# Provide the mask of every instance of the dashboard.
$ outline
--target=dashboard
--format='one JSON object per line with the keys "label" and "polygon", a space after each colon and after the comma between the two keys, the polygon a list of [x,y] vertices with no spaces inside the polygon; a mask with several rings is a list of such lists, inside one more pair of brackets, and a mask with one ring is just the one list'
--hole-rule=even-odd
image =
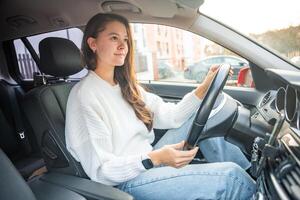
{"label": "dashboard", "polygon": [[258,191],[257,189],[256,199],[300,199],[300,73],[290,72],[279,70],[269,69],[271,70],[266,70],[267,74],[275,79],[280,80],[283,86],[278,88],[277,90],[271,90],[265,93],[257,105],[256,112],[250,117],[260,120],[264,120],[274,127],[271,133],[268,132],[262,143],[262,140],[255,140],[254,144],[254,148],[252,152],[252,167],[253,165],[252,174],[257,177]]}

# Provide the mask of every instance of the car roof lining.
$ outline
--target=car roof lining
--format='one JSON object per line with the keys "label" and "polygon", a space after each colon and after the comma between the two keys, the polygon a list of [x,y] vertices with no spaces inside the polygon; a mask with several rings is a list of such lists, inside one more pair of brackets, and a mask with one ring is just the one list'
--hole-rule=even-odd
{"label": "car roof lining", "polygon": [[[69,6],[75,3],[73,0],[67,0],[61,1],[57,0],[49,1],[43,1],[27,0],[28,1],[19,0],[1,1],[0,12],[1,12],[0,21],[1,32],[0,33],[0,41],[3,41],[37,34],[47,32],[59,30],[71,27],[84,26],[90,18],[97,13],[101,12],[101,13],[109,11],[102,5],[113,4],[119,1],[119,4],[110,11],[123,15],[133,22],[153,23],[153,20],[158,23],[185,28],[190,27],[197,15],[197,10],[204,0],[124,0],[120,1],[94,0],[76,0],[76,6]],[[139,8],[141,12],[132,12],[132,10],[125,5],[126,3],[134,9],[134,7]]]}

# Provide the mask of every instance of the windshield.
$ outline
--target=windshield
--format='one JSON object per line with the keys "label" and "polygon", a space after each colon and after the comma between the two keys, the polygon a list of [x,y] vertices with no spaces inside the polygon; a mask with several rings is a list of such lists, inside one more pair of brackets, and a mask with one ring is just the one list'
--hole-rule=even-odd
{"label": "windshield", "polygon": [[283,1],[271,0],[249,0],[245,1],[235,0],[228,0],[224,1],[218,0],[207,0],[200,8],[200,12],[209,16],[221,22],[246,35],[269,48],[274,52],[284,57],[299,68],[300,66],[300,0],[287,0]]}

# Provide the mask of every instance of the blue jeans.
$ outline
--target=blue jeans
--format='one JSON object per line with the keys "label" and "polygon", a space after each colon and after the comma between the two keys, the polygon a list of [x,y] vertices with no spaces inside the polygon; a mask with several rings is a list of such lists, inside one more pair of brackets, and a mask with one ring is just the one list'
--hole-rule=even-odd
{"label": "blue jeans", "polygon": [[[200,143],[199,146],[206,160],[212,163],[200,164],[191,164],[178,169],[167,166],[156,167],[145,172],[133,179],[116,186],[120,189],[132,195],[136,200],[174,200],[214,199],[250,199],[255,191],[255,183],[250,176],[243,170],[247,168],[251,165],[239,148],[227,142],[222,138],[211,138]],[[153,149],[157,149],[167,144],[172,144],[177,143],[187,138],[188,131],[194,119],[194,115],[179,128],[169,130],[158,142]]]}

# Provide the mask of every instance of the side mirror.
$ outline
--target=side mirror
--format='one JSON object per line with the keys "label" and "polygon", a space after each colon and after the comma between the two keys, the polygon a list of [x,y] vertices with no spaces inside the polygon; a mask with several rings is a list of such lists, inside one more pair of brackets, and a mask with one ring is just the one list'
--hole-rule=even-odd
{"label": "side mirror", "polygon": [[252,76],[251,71],[249,66],[246,66],[244,67],[239,70],[238,77],[237,86],[240,87],[255,87]]}

